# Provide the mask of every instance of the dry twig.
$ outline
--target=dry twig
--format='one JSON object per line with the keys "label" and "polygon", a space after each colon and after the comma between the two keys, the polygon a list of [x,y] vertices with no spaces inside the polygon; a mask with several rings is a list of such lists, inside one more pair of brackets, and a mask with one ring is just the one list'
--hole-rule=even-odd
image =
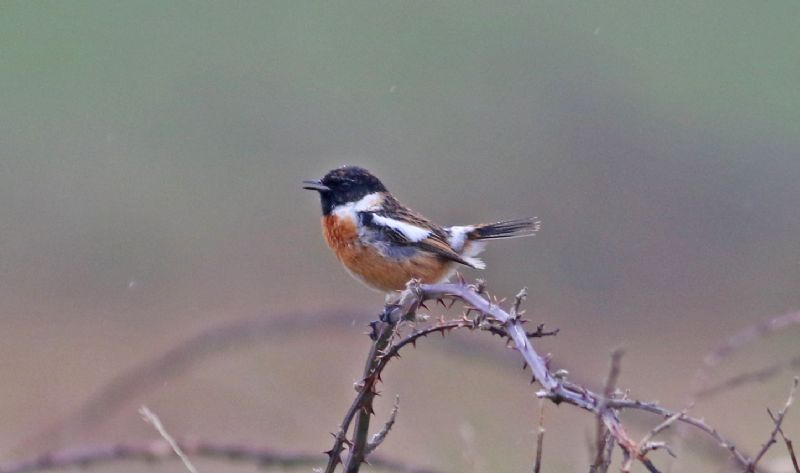
{"label": "dry twig", "polygon": [[725,343],[706,355],[703,364],[694,377],[691,402],[699,398],[699,394],[707,390],[707,385],[711,374],[723,361],[749,344],[790,326],[800,324],[800,312],[794,312],[781,316],[775,317],[765,321],[746,327],[727,339]]}
{"label": "dry twig", "polygon": [[380,446],[385,439],[395,422],[399,407],[399,394],[395,398],[395,403],[391,411],[388,419],[383,428],[371,438],[369,442],[367,443],[365,452],[367,456]]}
{"label": "dry twig", "polygon": [[[768,413],[773,421],[776,425],[777,431],[780,435],[784,441],[785,445],[790,456],[795,473],[800,473],[800,465],[794,450],[792,440],[786,437],[781,425],[782,423],[782,418],[780,423],[777,418],[768,409]],[[797,382],[797,378],[795,378],[795,383]]]}
{"label": "dry twig", "polygon": [[[756,471],[756,467],[759,462],[767,452],[771,446],[775,444],[778,433],[781,429],[785,416],[793,402],[795,393],[797,389],[799,379],[795,377],[787,400],[783,408],[778,413],[775,417],[770,410],[766,410],[773,421],[774,427],[767,441],[763,445],[759,451],[749,463],[745,472],[751,473]],[[792,457],[795,464],[795,469],[797,469],[797,463],[796,458]],[[793,449],[789,451],[793,454]]]}
{"label": "dry twig", "polygon": [[788,360],[783,360],[762,368],[744,373],[740,373],[714,385],[706,387],[696,393],[697,400],[706,400],[720,393],[725,392],[749,383],[762,383],[782,372],[788,370],[795,370],[800,369],[800,354]]}
{"label": "dry twig", "polygon": [[[595,453],[595,458],[590,468],[590,473],[604,473],[608,470],[611,460],[614,443],[611,439],[610,433],[605,427],[602,416],[598,414],[597,419]],[[613,398],[621,367],[621,359],[624,353],[623,348],[618,348],[612,351],[609,371],[604,389],[603,397],[597,411],[602,413],[607,407],[607,401]]]}
{"label": "dry twig", "polygon": [[161,436],[169,445],[172,450],[180,459],[186,468],[191,473],[199,473],[183,451],[175,439],[171,436],[162,423],[158,416],[147,407],[143,405],[139,408],[139,413],[147,423],[151,424]]}
{"label": "dry twig", "polygon": [[[609,430],[603,429],[603,434],[601,438],[595,442],[595,448],[603,450],[602,457],[602,461],[597,464],[597,455],[589,469],[589,473],[607,473],[611,463],[613,451],[615,444],[614,440]],[[597,422],[601,422],[599,418]]]}
{"label": "dry twig", "polygon": [[544,408],[545,410],[544,398],[539,400],[540,407],[538,425],[537,435],[536,450],[535,462],[533,470],[534,473],[540,473],[541,469],[543,450],[543,443],[545,431],[544,426]]}
{"label": "dry twig", "polygon": [[[788,439],[779,424],[776,429],[784,441],[786,447],[790,457],[795,473],[800,473],[800,465],[797,457],[794,450],[792,440]],[[777,420],[773,414],[768,410],[768,412],[773,421],[777,424]]]}
{"label": "dry twig", "polygon": [[[0,463],[0,473],[30,473],[40,471],[71,468],[81,468],[113,461],[130,460],[152,461],[171,459],[175,457],[172,448],[164,439],[143,443],[120,443],[84,446],[79,448],[68,448],[44,453],[31,458],[17,461]],[[236,444],[225,444],[199,440],[176,440],[177,444],[184,453],[194,456],[252,463],[263,467],[294,468],[307,467],[319,463],[319,454],[273,450],[267,447]],[[374,454],[369,459],[375,467],[399,473],[438,473],[434,470],[412,466]]]}

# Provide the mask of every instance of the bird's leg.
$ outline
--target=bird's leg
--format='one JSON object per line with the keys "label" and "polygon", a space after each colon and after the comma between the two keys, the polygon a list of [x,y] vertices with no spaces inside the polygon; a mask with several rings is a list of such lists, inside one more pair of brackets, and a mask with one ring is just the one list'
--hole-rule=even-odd
{"label": "bird's leg", "polygon": [[392,320],[392,315],[399,306],[401,291],[391,291],[386,293],[384,310],[382,312],[379,317],[379,320],[385,323],[394,323],[398,320]]}

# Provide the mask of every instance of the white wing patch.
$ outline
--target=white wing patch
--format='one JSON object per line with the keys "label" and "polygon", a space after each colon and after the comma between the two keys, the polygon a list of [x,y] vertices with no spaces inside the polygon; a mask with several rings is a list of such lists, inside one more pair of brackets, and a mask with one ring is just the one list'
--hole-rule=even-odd
{"label": "white wing patch", "polygon": [[409,223],[378,215],[373,215],[372,221],[380,225],[388,227],[400,232],[409,240],[413,242],[418,242],[425,239],[431,234],[430,230],[418,227]]}

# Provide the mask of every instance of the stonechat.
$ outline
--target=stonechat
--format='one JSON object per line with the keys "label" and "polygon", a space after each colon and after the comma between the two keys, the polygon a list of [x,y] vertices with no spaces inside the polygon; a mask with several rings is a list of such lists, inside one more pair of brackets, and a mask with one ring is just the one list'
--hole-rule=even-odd
{"label": "stonechat", "polygon": [[351,275],[370,287],[385,292],[402,290],[410,279],[417,279],[425,283],[433,283],[448,279],[458,264],[483,270],[486,266],[477,256],[484,248],[486,240],[532,236],[539,230],[540,224],[537,218],[507,220],[494,223],[460,226],[442,227],[398,202],[378,178],[365,169],[354,166],[345,166],[330,171],[321,180],[303,180],[303,189],[318,191],[321,200],[323,234],[326,241]]}

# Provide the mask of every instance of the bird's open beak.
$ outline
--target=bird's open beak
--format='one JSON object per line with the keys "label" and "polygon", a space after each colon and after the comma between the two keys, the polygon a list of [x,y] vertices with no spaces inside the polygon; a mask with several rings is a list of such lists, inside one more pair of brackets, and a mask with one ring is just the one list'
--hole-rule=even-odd
{"label": "bird's open beak", "polygon": [[320,192],[326,191],[330,191],[329,187],[323,184],[318,180],[303,180],[303,189],[319,191]]}

